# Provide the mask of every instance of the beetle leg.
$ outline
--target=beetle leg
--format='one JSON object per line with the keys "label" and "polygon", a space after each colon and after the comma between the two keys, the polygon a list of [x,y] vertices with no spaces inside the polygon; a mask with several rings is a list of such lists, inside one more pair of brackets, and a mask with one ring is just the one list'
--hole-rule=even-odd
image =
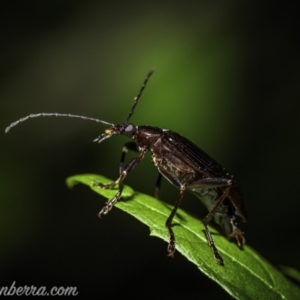
{"label": "beetle leg", "polygon": [[124,163],[126,154],[129,150],[135,152],[139,152],[137,146],[134,142],[131,141],[124,144],[121,155],[119,170],[119,174],[121,174],[124,168]]}
{"label": "beetle leg", "polygon": [[231,238],[235,238],[239,247],[242,248],[245,243],[244,232],[243,232],[238,228],[236,222],[235,223],[235,218],[233,215],[232,218],[231,217],[230,222],[232,226],[232,231],[229,235],[228,237]]}
{"label": "beetle leg", "polygon": [[169,233],[169,243],[167,248],[168,254],[168,256],[173,257],[176,250],[175,241],[176,243],[175,235],[172,229],[172,222],[177,210],[181,203],[184,194],[185,188],[185,186],[181,184],[178,178],[171,172],[163,167],[161,164],[157,163],[157,167],[161,175],[161,176],[158,177],[157,181],[160,185],[162,175],[168,179],[172,184],[180,189],[180,192],[179,197],[176,202],[171,213],[168,218],[165,224]]}
{"label": "beetle leg", "polygon": [[183,198],[184,192],[185,190],[184,185],[180,190],[179,198],[177,200],[170,215],[169,216],[165,224],[168,230],[170,239],[169,242],[167,249],[168,253],[168,256],[173,257],[176,249],[175,244],[175,235],[172,229],[172,222],[177,210],[180,205]]}
{"label": "beetle leg", "polygon": [[[214,257],[218,264],[224,265],[222,257],[219,254],[217,248],[216,248],[211,234],[207,226],[207,225],[211,220],[217,210],[223,202],[226,197],[227,197],[231,187],[232,181],[227,179],[221,178],[207,178],[194,182],[186,187],[187,189],[204,188],[202,187],[213,188],[217,188],[226,187],[223,193],[213,208],[206,216],[202,221],[205,229],[205,234],[209,245],[212,250]],[[242,242],[243,237],[241,232],[234,224],[234,218],[231,222],[233,230],[232,234],[237,240],[238,244]]]}
{"label": "beetle leg", "polygon": [[187,189],[192,189],[205,187],[206,188],[218,188],[230,186],[232,184],[232,180],[223,178],[205,178],[200,180],[199,180],[191,183],[186,186]]}
{"label": "beetle leg", "polygon": [[[117,183],[119,187],[119,189],[117,193],[114,197],[114,198],[109,201],[101,210],[98,214],[97,214],[100,219],[102,215],[105,215],[112,209],[115,204],[121,197],[123,189],[123,181],[129,172],[134,169],[134,168],[144,157],[147,151],[147,149],[142,150],[139,155],[131,160],[121,173],[117,180],[113,182],[115,186]],[[98,184],[99,187],[102,187],[99,183]],[[105,185],[104,188],[107,188],[107,185]]]}
{"label": "beetle leg", "polygon": [[209,212],[202,221],[203,223],[207,225],[211,220],[217,210],[223,202],[226,197],[227,197],[230,190],[231,185],[229,185],[224,191],[222,195],[211,211],[209,211]]}
{"label": "beetle leg", "polygon": [[[124,144],[121,154],[121,156],[119,168],[119,175],[121,175],[123,171],[124,167],[124,163],[126,154],[129,150],[135,152],[139,152],[135,143],[131,141]],[[118,179],[108,184],[103,184],[99,182],[95,181],[93,182],[93,186],[98,186],[96,187],[107,189],[112,188],[118,183],[119,179],[118,177]]]}
{"label": "beetle leg", "polygon": [[160,197],[160,191],[161,187],[162,175],[160,172],[159,175],[158,175],[155,187],[155,192],[154,194],[155,198],[159,199]]}
{"label": "beetle leg", "polygon": [[211,234],[207,226],[207,225],[204,224],[205,232],[206,237],[209,245],[213,252],[215,260],[221,265],[224,265],[222,257],[219,254],[217,248],[216,248]]}
{"label": "beetle leg", "polygon": [[[205,233],[209,244],[212,250],[217,261],[219,262],[218,258],[216,255],[216,251],[213,240],[207,227],[207,225],[211,220],[214,215],[222,204],[225,199],[228,195],[233,181],[229,180],[220,178],[206,178],[205,180],[209,187],[217,188],[225,187],[221,196],[217,202],[214,206],[205,217],[202,221],[205,227]],[[237,226],[234,215],[229,220],[231,227],[231,231],[229,234],[226,229],[225,231],[227,235],[228,239],[235,238],[238,246],[242,248],[245,243],[245,239],[243,235],[244,233]],[[190,188],[194,189],[198,187],[203,187],[203,183],[204,179],[187,186],[186,188],[190,189]]]}
{"label": "beetle leg", "polygon": [[232,184],[232,180],[228,179],[220,178],[205,178],[192,183],[186,186],[187,189],[206,188],[225,188],[222,195],[221,196],[218,201],[213,208],[206,216],[202,221],[204,225],[207,225],[211,220],[213,216],[224,200],[228,195],[229,192]]}

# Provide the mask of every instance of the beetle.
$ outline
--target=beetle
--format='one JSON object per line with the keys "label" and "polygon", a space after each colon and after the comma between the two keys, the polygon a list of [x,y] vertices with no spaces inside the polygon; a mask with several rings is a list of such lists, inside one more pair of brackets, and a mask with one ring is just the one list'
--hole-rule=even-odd
{"label": "beetle", "polygon": [[[130,120],[149,79],[155,70],[153,68],[147,75],[133,103],[130,111],[125,122],[116,125],[102,120],[73,114],[45,113],[31,114],[14,122],[5,129],[6,134],[13,127],[22,122],[32,118],[43,116],[70,117],[99,122],[111,126],[93,141],[99,143],[114,135],[119,134],[127,136],[131,141],[127,142],[122,149],[118,178],[110,184],[104,184],[97,182],[92,183],[96,187],[107,189],[118,185],[118,192],[101,210],[98,214],[99,218],[107,214],[120,199],[122,195],[124,179],[143,159],[149,150],[152,154],[152,159],[159,172],[156,183],[155,194],[157,199],[160,190],[162,177],[166,178],[170,183],[179,189],[179,196],[165,224],[169,234],[169,242],[167,248],[168,256],[173,257],[176,249],[175,242],[175,235],[172,228],[172,222],[177,210],[181,203],[185,192],[189,190],[199,198],[209,211],[202,221],[208,243],[218,264],[224,265],[223,259],[219,254],[207,225],[214,219],[215,223],[219,224],[228,239],[235,238],[238,246],[242,248],[245,243],[244,234],[237,226],[236,215],[246,223],[247,217],[247,211],[244,199],[233,177],[223,167],[196,145],[181,135],[173,131],[147,125],[139,126],[132,124]],[[125,166],[125,156],[128,151],[133,151],[139,154]]]}

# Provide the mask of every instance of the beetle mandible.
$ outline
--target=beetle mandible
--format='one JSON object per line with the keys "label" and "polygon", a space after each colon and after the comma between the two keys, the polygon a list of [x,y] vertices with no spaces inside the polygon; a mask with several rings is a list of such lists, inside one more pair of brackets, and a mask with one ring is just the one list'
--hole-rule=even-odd
{"label": "beetle mandible", "polygon": [[[169,257],[173,257],[176,249],[175,244],[175,235],[172,229],[172,222],[178,208],[182,201],[185,191],[189,190],[199,198],[209,211],[202,221],[208,243],[212,250],[215,259],[220,265],[224,264],[222,258],[219,254],[207,225],[212,219],[221,226],[222,230],[228,238],[235,238],[238,246],[242,248],[245,242],[243,232],[237,227],[236,216],[241,218],[245,223],[247,216],[246,205],[233,177],[218,163],[202,150],[189,140],[177,133],[169,130],[151,126],[137,126],[129,122],[149,79],[155,70],[153,68],[146,77],[133,103],[130,111],[125,122],[117,125],[98,119],[71,114],[51,113],[41,113],[29,115],[14,122],[5,129],[6,134],[13,127],[22,122],[32,118],[44,116],[70,117],[93,121],[112,126],[94,140],[99,143],[116,134],[126,135],[131,140],[124,145],[121,156],[118,179],[109,184],[104,184],[94,181],[94,185],[100,188],[111,188],[118,185],[118,192],[101,210],[98,214],[99,219],[108,213],[122,196],[123,182],[126,177],[144,157],[147,152],[151,151],[153,161],[159,172],[156,184],[155,195],[157,199],[162,177],[166,178],[169,182],[180,190],[178,198],[165,224],[169,234],[169,241],[167,249]],[[140,153],[125,166],[124,165],[126,154],[129,150]]]}

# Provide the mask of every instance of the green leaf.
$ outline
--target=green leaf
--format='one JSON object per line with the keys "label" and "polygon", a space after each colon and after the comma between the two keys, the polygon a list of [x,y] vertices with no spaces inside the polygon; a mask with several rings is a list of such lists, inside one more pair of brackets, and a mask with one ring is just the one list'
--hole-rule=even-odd
{"label": "green leaf", "polygon": [[[223,267],[217,264],[209,247],[206,240],[201,221],[191,216],[179,209],[173,221],[173,228],[176,239],[176,249],[189,260],[195,264],[204,273],[223,287],[229,294],[238,299],[300,299],[300,289],[287,279],[275,268],[257,253],[247,245],[242,251],[234,243],[230,243],[226,238],[214,229],[210,228],[214,238],[215,243],[224,261],[225,266]],[[130,188],[125,185],[123,195],[123,201],[119,201],[115,206],[135,217],[150,228],[150,235],[159,237],[168,242],[169,238],[165,224],[165,222],[171,211],[171,207],[163,202],[144,194],[136,193]],[[78,183],[82,183],[89,186],[95,192],[109,199],[113,198],[117,191],[117,188],[109,190],[93,187],[93,182],[109,183],[113,181],[101,176],[92,174],[71,176],[67,180],[67,186],[72,187]]]}

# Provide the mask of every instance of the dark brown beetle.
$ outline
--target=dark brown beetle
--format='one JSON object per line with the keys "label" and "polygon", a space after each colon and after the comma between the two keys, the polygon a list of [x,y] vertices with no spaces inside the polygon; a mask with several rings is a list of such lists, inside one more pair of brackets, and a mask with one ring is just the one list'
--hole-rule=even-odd
{"label": "dark brown beetle", "polygon": [[[223,265],[223,260],[216,248],[211,234],[207,226],[213,217],[216,223],[220,225],[225,234],[229,238],[235,238],[239,247],[242,248],[245,242],[242,231],[237,226],[235,216],[239,216],[244,221],[246,221],[247,215],[245,203],[239,190],[232,176],[227,173],[223,167],[202,150],[184,137],[173,131],[150,126],[136,126],[129,122],[140,97],[148,81],[154,70],[151,70],[147,76],[138,94],[134,99],[133,105],[125,122],[117,125],[102,120],[70,114],[46,113],[32,114],[18,120],[5,129],[6,132],[19,123],[35,117],[44,116],[72,117],[95,121],[101,123],[112,126],[98,137],[94,141],[99,143],[115,134],[119,134],[126,135],[131,141],[126,143],[123,148],[120,163],[119,176],[115,181],[110,184],[105,184],[94,182],[94,185],[103,188],[111,188],[118,184],[119,189],[113,199],[106,204],[98,214],[99,217],[108,213],[122,196],[123,182],[128,173],[142,160],[147,152],[151,150],[153,161],[159,172],[159,174],[156,184],[156,189],[155,196],[158,198],[162,177],[163,176],[172,184],[180,190],[179,197],[166,223],[170,238],[167,250],[169,256],[173,257],[175,252],[175,237],[172,227],[172,221],[181,202],[185,191],[189,190],[197,196],[207,208],[209,212],[202,222],[204,226],[206,237],[216,260],[221,265]],[[140,153],[137,157],[132,159],[124,168],[125,155],[129,150]]]}

